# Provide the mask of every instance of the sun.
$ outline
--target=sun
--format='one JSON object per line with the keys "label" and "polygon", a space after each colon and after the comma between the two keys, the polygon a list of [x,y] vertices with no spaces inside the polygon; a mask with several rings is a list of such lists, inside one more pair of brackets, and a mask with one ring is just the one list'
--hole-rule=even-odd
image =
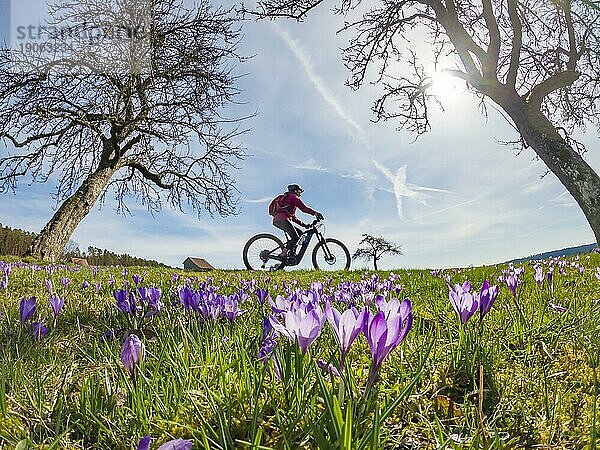
{"label": "sun", "polygon": [[432,82],[429,93],[438,97],[443,102],[455,101],[466,91],[465,82],[459,78],[452,76],[446,72],[440,71],[435,73],[431,76]]}

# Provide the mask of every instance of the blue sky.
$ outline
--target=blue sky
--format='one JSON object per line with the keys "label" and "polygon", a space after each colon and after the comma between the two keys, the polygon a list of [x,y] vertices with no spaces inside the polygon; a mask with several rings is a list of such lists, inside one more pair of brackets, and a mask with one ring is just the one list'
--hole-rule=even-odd
{"label": "blue sky", "polygon": [[[259,111],[247,124],[252,130],[241,138],[249,155],[233,174],[240,192],[239,215],[223,218],[172,211],[168,208],[153,216],[131,202],[132,217],[116,216],[110,203],[94,211],[80,224],[73,237],[82,249],[92,245],[180,266],[187,255],[203,257],[219,268],[242,268],[241,250],[248,237],[260,232],[275,231],[266,212],[268,201],[293,181],[305,186],[304,202],[324,213],[328,235],[342,239],[353,253],[363,233],[381,235],[403,246],[403,256],[383,257],[380,268],[445,267],[491,264],[548,250],[593,242],[594,236],[577,205],[552,174],[540,179],[546,168],[530,150],[516,156],[513,150],[497,142],[516,138],[515,132],[494,109],[489,109],[487,119],[477,111],[477,98],[463,95],[461,84],[443,81],[437,87],[447,111],[431,111],[432,131],[416,140],[412,134],[397,131],[397,122],[373,123],[370,108],[377,95],[378,87],[369,83],[356,93],[343,85],[348,74],[341,61],[339,49],[351,35],[335,34],[339,20],[323,9],[301,25],[291,21],[245,23],[240,53],[256,56],[238,68],[243,103],[229,111],[241,115]],[[0,196],[0,222],[6,225],[38,232],[54,212],[55,205],[50,195],[53,184],[29,186],[21,182],[16,193]],[[597,172],[600,168],[597,133],[592,130],[580,136],[590,150],[585,158]],[[358,262],[354,267],[366,267],[368,263]]]}

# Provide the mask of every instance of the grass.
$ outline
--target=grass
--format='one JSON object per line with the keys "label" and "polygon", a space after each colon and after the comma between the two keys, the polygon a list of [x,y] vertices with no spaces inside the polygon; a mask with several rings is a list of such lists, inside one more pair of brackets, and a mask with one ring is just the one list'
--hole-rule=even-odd
{"label": "grass", "polygon": [[[89,449],[134,449],[143,435],[152,435],[154,446],[175,438],[193,439],[195,449],[339,448],[343,449],[596,448],[598,444],[597,402],[600,349],[600,282],[597,277],[600,255],[594,254],[579,258],[539,262],[545,273],[553,268],[552,281],[537,285],[532,265],[525,264],[515,296],[498,278],[510,269],[504,265],[433,272],[427,270],[353,271],[330,274],[312,271],[261,273],[238,271],[198,273],[168,270],[137,268],[74,268],[35,265],[34,261],[13,266],[6,289],[0,289],[0,448]],[[340,310],[347,301],[362,309],[376,294],[400,298],[409,297],[413,306],[413,325],[406,338],[384,362],[373,389],[367,391],[371,357],[364,335],[353,343],[340,378],[324,372],[316,365],[319,359],[338,367],[341,353],[329,324],[304,355],[295,343],[280,336],[269,359],[259,359],[263,319],[272,312],[269,304],[259,303],[256,288],[267,289],[272,297],[321,289],[316,283],[324,283],[322,296],[331,296]],[[498,298],[479,329],[477,314],[463,326],[448,299],[447,278],[454,284],[469,280],[477,291],[485,279],[500,287]],[[179,305],[179,289],[185,282],[198,291],[227,295],[237,294],[245,313],[235,319],[204,320]],[[161,313],[136,324],[117,308],[113,290],[133,287],[133,274],[144,277],[140,286],[161,288],[164,307]],[[131,378],[119,358],[125,336],[132,331],[139,335],[146,348],[145,358]],[[35,318],[21,326],[18,307],[23,297],[37,297]],[[51,280],[55,294],[65,297],[65,307],[54,321],[44,280]],[[31,321],[43,322],[51,331],[39,341],[33,340]],[[65,288],[61,282],[64,276],[71,280]],[[108,330],[114,330],[108,338],[102,338]]]}

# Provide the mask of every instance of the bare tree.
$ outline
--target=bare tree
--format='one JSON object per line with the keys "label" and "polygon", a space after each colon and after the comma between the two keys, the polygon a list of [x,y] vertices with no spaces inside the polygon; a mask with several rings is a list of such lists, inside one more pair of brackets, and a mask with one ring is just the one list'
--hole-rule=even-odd
{"label": "bare tree", "polygon": [[55,259],[60,255],[76,227],[99,199],[103,202],[108,191],[115,196],[118,212],[127,212],[126,198],[138,200],[152,212],[161,210],[164,204],[181,210],[186,205],[199,214],[203,211],[224,215],[236,213],[237,191],[229,173],[245,154],[235,142],[240,133],[240,119],[229,119],[221,115],[222,108],[233,101],[237,93],[233,67],[244,59],[235,53],[240,37],[236,15],[230,10],[215,9],[205,0],[188,7],[180,0],[62,0],[49,8],[49,24],[40,30],[57,49],[50,55],[24,53],[14,48],[0,54],[0,136],[9,146],[0,155],[0,192],[14,191],[20,178],[25,177],[36,182],[56,181],[57,211],[31,245],[28,254],[46,259]]}
{"label": "bare tree", "polygon": [[[385,91],[372,108],[377,119],[397,119],[402,128],[421,134],[430,129],[428,106],[434,98],[429,89],[432,83],[431,74],[425,67],[427,63],[465,81],[470,91],[480,97],[483,110],[492,101],[520,134],[520,139],[514,143],[521,147],[531,147],[577,202],[595,234],[596,241],[600,243],[600,177],[582,158],[584,147],[573,139],[573,131],[590,125],[600,127],[600,2],[589,0],[379,0],[367,5],[357,0],[341,0],[335,11],[348,19],[342,31],[352,32],[353,36],[343,51],[343,59],[351,74],[347,82],[351,88],[358,89],[364,82],[370,67],[378,69],[378,81]],[[261,17],[290,17],[301,20],[324,0],[263,0],[254,13]],[[415,31],[420,31],[433,52],[425,57],[414,50]],[[368,11],[358,18],[356,10]]]}
{"label": "bare tree", "polygon": [[[360,259],[368,261],[372,259],[374,266],[374,270],[378,270],[377,262],[386,254],[397,255],[402,255],[401,245],[398,245],[381,237],[377,237],[367,234],[362,234],[363,238],[359,243],[359,247],[352,256],[352,259]],[[360,246],[364,244],[361,248]]]}

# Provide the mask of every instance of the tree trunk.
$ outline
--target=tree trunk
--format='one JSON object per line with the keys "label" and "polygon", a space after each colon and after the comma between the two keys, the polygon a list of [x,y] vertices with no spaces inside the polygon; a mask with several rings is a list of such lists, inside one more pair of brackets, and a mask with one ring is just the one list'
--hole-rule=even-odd
{"label": "tree trunk", "polygon": [[374,265],[374,270],[376,271],[378,270],[377,265],[377,259],[378,259],[375,255],[374,257],[374,261],[373,259]]}
{"label": "tree trunk", "polygon": [[596,238],[596,243],[600,243],[600,177],[574,149],[565,141],[545,115],[536,109],[529,109],[525,106],[515,107],[514,102],[512,107],[503,107],[513,120],[525,142],[531,147],[547,166],[558,178],[575,200],[583,212]]}
{"label": "tree trunk", "polygon": [[112,166],[108,166],[101,163],[100,167],[86,179],[73,195],[64,201],[51,219],[33,241],[25,255],[45,260],[54,261],[62,255],[65,247],[76,228],[91,210],[96,201],[107,185],[117,168]]}

